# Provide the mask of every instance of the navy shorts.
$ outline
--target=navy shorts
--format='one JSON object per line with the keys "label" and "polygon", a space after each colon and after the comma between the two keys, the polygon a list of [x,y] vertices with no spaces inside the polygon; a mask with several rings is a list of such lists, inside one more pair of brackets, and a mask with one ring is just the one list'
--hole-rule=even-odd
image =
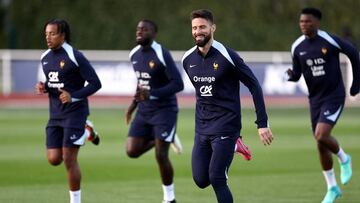
{"label": "navy shorts", "polygon": [[51,148],[73,147],[77,147],[83,145],[84,145],[86,137],[84,128],[85,130],[86,116],[85,118],[79,119],[80,118],[75,119],[71,118],[67,119],[49,119],[46,129],[46,145],[48,149]]}
{"label": "navy shorts", "polygon": [[139,112],[137,112],[129,130],[128,136],[133,137],[141,137],[147,139],[158,139],[167,142],[173,142],[176,133],[177,111],[166,111],[158,111],[152,114],[146,114]]}
{"label": "navy shorts", "polygon": [[321,122],[329,124],[333,126],[335,125],[342,112],[344,105],[344,99],[339,99],[335,100],[330,100],[315,104],[311,104],[310,107],[312,129],[314,133],[316,128],[317,123]]}
{"label": "navy shorts", "polygon": [[234,136],[214,135],[213,136],[196,134],[192,153],[192,172],[193,178],[195,182],[199,187],[203,188],[211,184],[216,184],[227,185],[227,174],[233,159],[236,141],[238,138],[238,136]]}

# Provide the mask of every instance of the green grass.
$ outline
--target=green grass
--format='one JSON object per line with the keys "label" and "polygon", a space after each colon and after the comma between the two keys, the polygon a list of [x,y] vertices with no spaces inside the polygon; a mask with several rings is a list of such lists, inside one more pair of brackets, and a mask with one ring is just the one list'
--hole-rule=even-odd
{"label": "green grass", "polygon": [[[229,184],[234,196],[234,202],[261,203],[307,203],[320,202],[326,190],[325,182],[322,175],[314,140],[311,134],[308,108],[298,109],[269,109],[270,125],[275,137],[273,145],[269,147],[264,147],[259,140],[254,122],[255,116],[252,109],[243,109],[243,128],[242,133],[246,142],[250,147],[253,153],[253,160],[249,162],[244,161],[239,155],[234,158],[229,174]],[[154,157],[153,150],[138,159],[131,159],[126,156],[124,147],[128,128],[124,123],[124,109],[93,109],[90,119],[94,121],[96,128],[101,134],[101,144],[97,147],[89,143],[81,150],[79,157],[82,173],[82,186],[83,202],[92,203],[159,203],[162,199],[162,192],[158,169]],[[56,167],[50,166],[46,161],[45,134],[45,127],[48,114],[47,110],[39,109],[0,109],[0,202],[9,203],[59,203],[68,202],[68,191],[64,166]],[[171,152],[171,157],[175,170],[175,178],[176,197],[179,203],[215,203],[216,199],[211,187],[202,190],[196,187],[192,180],[190,160],[193,142],[194,120],[194,112],[190,109],[181,109],[179,114],[178,131],[186,151],[180,156]],[[335,129],[334,133],[346,152],[351,153],[353,158],[354,176],[349,185],[341,186],[344,195],[337,203],[351,203],[359,202],[360,196],[360,150],[359,146],[360,140],[359,130],[360,116],[360,108],[346,108]],[[336,176],[339,181],[339,167],[335,161]]]}

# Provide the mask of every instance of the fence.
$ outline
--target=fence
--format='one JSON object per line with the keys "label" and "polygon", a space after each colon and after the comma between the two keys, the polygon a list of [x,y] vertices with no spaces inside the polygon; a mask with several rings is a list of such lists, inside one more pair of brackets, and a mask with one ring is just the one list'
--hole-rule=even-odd
{"label": "fence", "polygon": [[[307,93],[307,89],[303,78],[297,83],[288,82],[283,79],[284,73],[288,68],[291,68],[291,56],[289,52],[238,52],[247,64],[252,70],[262,86],[265,97],[288,98],[306,98]],[[43,50],[0,50],[0,77],[1,75],[0,83],[1,89],[0,93],[4,97],[21,94],[28,94],[33,92],[34,84],[41,79],[43,75],[40,64],[40,56]],[[120,96],[129,96],[133,95],[136,87],[136,78],[128,57],[129,51],[112,51],[90,50],[86,50],[82,52],[88,58],[98,74],[103,85],[102,89],[95,95]],[[185,51],[170,51],[173,57],[183,78],[185,86],[184,90],[178,95],[183,96],[194,95],[194,90],[181,65],[181,57]],[[346,57],[341,55],[341,67],[345,84],[348,90],[350,83],[347,81],[352,81],[352,72]],[[241,84],[240,93],[241,96],[249,96],[250,94],[246,87]],[[350,103],[360,104],[359,100],[349,100]]]}

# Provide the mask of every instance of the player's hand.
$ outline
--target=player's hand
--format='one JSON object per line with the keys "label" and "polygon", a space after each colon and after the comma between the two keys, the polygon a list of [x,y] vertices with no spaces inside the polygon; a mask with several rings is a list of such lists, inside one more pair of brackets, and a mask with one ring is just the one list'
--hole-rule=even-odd
{"label": "player's hand", "polygon": [[357,88],[353,86],[350,88],[350,95],[352,96],[356,96],[359,92],[360,94],[360,92],[359,88]]}
{"label": "player's hand", "polygon": [[135,110],[137,106],[137,104],[136,100],[133,100],[133,101],[129,107],[128,108],[125,116],[126,124],[128,125],[130,123],[132,116],[132,114]]}
{"label": "player's hand", "polygon": [[144,87],[139,86],[136,91],[135,97],[136,101],[143,101],[148,100],[150,96],[150,92],[149,90],[144,88]]}
{"label": "player's hand", "polygon": [[270,145],[272,143],[273,139],[274,139],[271,131],[270,128],[259,128],[258,131],[258,133],[262,143],[266,146],[266,145]]}
{"label": "player's hand", "polygon": [[46,93],[45,84],[42,82],[40,81],[36,83],[35,88],[35,92],[37,95],[41,95],[45,93]]}
{"label": "player's hand", "polygon": [[288,81],[291,77],[292,79],[293,74],[293,70],[292,69],[288,69],[285,73],[284,76],[284,80]]}
{"label": "player's hand", "polygon": [[67,103],[71,103],[71,97],[70,93],[63,89],[60,89],[59,87],[59,91],[60,93],[59,98],[62,103],[63,104]]}

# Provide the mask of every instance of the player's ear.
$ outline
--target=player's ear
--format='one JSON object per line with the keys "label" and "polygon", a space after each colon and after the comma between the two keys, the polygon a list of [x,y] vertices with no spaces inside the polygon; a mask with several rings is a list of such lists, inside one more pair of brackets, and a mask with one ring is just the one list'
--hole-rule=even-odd
{"label": "player's ear", "polygon": [[216,24],[212,24],[211,29],[212,32],[215,32],[216,28]]}

